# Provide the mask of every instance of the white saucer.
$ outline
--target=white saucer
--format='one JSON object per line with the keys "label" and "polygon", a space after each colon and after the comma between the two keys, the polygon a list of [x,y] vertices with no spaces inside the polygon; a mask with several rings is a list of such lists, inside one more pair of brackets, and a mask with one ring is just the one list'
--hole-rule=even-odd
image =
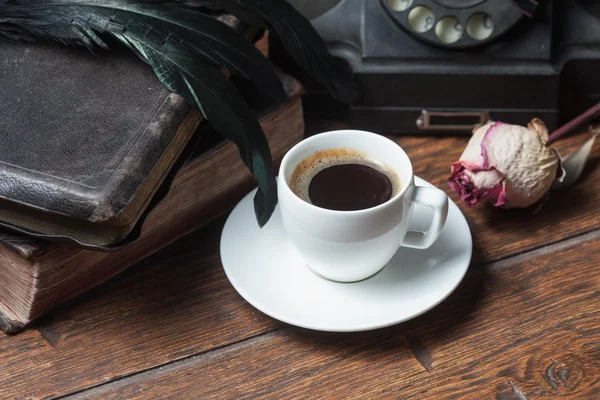
{"label": "white saucer", "polygon": [[[463,278],[470,263],[472,251],[472,238],[467,222],[458,207],[451,201],[447,222],[437,242],[427,250],[401,248],[386,267],[376,275],[364,281],[353,283],[337,283],[320,278],[308,269],[296,251],[288,241],[277,209],[268,224],[261,230],[257,225],[253,209],[253,198],[255,191],[251,191],[234,209],[226,221],[221,238],[221,257],[225,272],[233,286],[245,300],[262,312],[278,320],[301,327],[323,331],[341,332],[362,331],[385,327],[411,319],[431,309],[442,301],[456,288]],[[411,229],[423,230],[429,225],[430,215],[426,207],[416,206]],[[417,185],[433,186],[420,178],[415,178]]]}

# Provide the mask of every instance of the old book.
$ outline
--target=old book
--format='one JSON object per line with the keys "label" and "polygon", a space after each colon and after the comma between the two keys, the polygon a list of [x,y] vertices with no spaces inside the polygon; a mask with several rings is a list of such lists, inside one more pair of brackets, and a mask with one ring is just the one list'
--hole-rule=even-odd
{"label": "old book", "polygon": [[[2,138],[0,149],[0,224],[35,235],[68,239],[72,242],[94,246],[113,245],[126,237],[142,215],[157,189],[199,125],[201,116],[180,98],[166,90],[149,67],[128,50],[92,53],[85,49],[75,49],[52,45],[22,43],[0,46],[0,134]],[[218,19],[252,41],[259,33],[259,28],[242,23],[232,15],[214,15]]]}
{"label": "old book", "polygon": [[60,46],[29,44],[15,44],[2,47],[0,51],[0,98],[2,102],[0,113],[0,221],[4,224],[43,234],[71,237],[78,241],[94,245],[108,245],[123,239],[133,227],[158,186],[199,125],[200,117],[179,97],[168,92],[157,79],[153,71],[131,53],[112,54],[104,51],[92,56],[86,49],[68,49]]}
{"label": "old book", "polygon": [[[200,135],[198,144],[193,138],[189,145],[197,147],[196,156],[188,160],[175,175],[167,195],[149,214],[144,221],[140,240],[114,253],[93,251],[65,245],[34,240],[23,236],[7,236],[0,246],[0,329],[9,332],[16,332],[31,321],[57,305],[97,285],[136,262],[227,211],[254,186],[252,177],[240,159],[237,147],[231,143],[215,142],[214,132],[203,124],[195,135]],[[304,126],[301,101],[302,85],[286,75],[284,81],[290,101],[282,108],[261,119],[261,124],[268,138],[275,164],[279,162],[286,151],[303,138]]]}

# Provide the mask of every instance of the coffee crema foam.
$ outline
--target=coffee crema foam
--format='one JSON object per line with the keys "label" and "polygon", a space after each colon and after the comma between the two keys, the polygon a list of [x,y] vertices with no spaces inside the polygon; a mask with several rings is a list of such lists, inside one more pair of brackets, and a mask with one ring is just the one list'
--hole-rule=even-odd
{"label": "coffee crema foam", "polygon": [[303,200],[311,204],[309,193],[310,184],[315,175],[327,168],[338,165],[356,164],[368,166],[375,169],[384,174],[388,177],[392,185],[392,193],[391,198],[398,194],[401,188],[401,184],[399,176],[390,168],[378,161],[370,154],[362,151],[350,148],[337,148],[318,151],[304,159],[295,167],[290,178],[290,188],[294,194]]}

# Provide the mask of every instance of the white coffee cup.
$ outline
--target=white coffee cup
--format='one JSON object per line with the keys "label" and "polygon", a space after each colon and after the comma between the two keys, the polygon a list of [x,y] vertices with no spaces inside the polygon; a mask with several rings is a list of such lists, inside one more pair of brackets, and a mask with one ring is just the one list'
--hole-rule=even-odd
{"label": "white coffee cup", "polygon": [[[415,185],[412,165],[406,153],[395,142],[375,133],[353,130],[338,130],[319,134],[301,141],[284,156],[279,170],[278,189],[279,207],[286,232],[291,242],[298,251],[309,268],[320,277],[339,282],[352,282],[365,279],[375,274],[385,266],[401,246],[422,249],[430,247],[437,239],[446,221],[448,210],[448,199],[445,193],[439,189]],[[398,175],[401,184],[399,192],[385,203],[371,208],[354,211],[339,211],[321,208],[304,201],[294,194],[290,188],[290,178],[296,166],[307,157],[319,151],[337,148],[351,148],[367,153]],[[433,218],[430,226],[426,232],[408,231],[414,204],[422,204],[433,209]]]}

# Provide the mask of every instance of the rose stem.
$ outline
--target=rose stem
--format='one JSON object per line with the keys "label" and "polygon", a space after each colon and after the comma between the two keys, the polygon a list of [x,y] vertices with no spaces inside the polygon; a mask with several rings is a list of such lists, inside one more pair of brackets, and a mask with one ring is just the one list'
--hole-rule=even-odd
{"label": "rose stem", "polygon": [[553,142],[565,134],[569,133],[569,132],[583,124],[584,124],[591,120],[597,116],[600,116],[600,102],[583,113],[559,128],[549,135],[548,144]]}

